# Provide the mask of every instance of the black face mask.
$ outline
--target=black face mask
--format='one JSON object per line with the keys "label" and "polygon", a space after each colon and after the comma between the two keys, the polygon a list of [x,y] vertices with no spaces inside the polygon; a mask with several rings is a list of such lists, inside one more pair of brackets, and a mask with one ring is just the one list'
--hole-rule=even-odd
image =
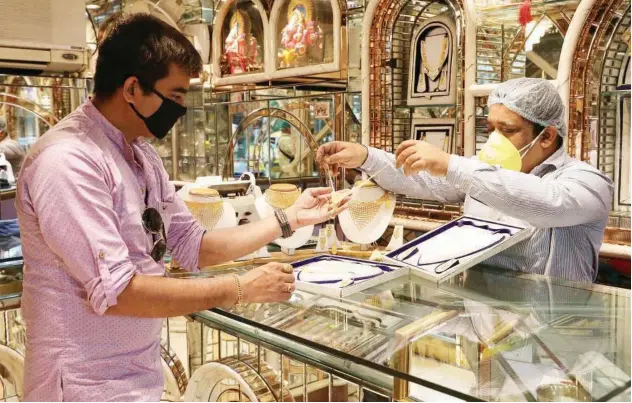
{"label": "black face mask", "polygon": [[162,103],[158,109],[158,110],[148,117],[145,117],[141,115],[132,103],[129,103],[131,107],[140,119],[143,120],[149,131],[158,139],[163,139],[175,124],[179,118],[186,114],[187,108],[170,99],[165,97],[154,89],[150,90],[162,99]]}

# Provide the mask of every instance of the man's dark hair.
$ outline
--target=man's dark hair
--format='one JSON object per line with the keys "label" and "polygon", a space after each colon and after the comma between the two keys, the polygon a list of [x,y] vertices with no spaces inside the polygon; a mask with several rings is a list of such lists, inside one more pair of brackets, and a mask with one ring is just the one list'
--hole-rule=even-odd
{"label": "man's dark hair", "polygon": [[94,93],[97,98],[107,98],[114,94],[117,89],[123,86],[126,79],[132,76],[137,77],[144,92],[149,92],[154,87],[156,82],[168,75],[170,65],[174,64],[186,71],[193,77],[202,71],[202,61],[201,57],[189,40],[176,29],[159,19],[148,14],[122,15],[112,23],[108,33],[100,45],[99,50],[94,81]]}
{"label": "man's dark hair", "polygon": [[120,19],[123,14],[119,11],[112,14],[105,19],[102,24],[98,27],[97,42],[97,47],[102,42],[109,33],[115,22]]}

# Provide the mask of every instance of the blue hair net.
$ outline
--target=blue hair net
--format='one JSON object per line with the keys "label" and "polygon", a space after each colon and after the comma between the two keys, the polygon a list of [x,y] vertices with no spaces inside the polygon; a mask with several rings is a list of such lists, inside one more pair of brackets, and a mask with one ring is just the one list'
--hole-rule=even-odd
{"label": "blue hair net", "polygon": [[567,133],[565,121],[565,109],[561,98],[555,86],[545,79],[533,78],[520,78],[507,81],[501,84],[493,90],[488,99],[488,106],[496,104],[501,104],[526,119],[532,122],[545,127],[555,126],[560,136],[565,137]]}

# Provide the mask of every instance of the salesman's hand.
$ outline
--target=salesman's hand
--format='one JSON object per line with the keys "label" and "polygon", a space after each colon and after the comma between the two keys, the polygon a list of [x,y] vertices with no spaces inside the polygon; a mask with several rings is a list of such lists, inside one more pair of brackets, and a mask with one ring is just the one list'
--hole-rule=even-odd
{"label": "salesman's hand", "polygon": [[259,302],[257,303],[272,302],[279,302],[288,300],[295,288],[294,284],[295,280],[291,265],[274,262],[256,268],[241,276],[240,281],[243,291],[243,301],[246,303]]}
{"label": "salesman's hand", "polygon": [[328,167],[332,172],[337,173],[339,168],[356,168],[361,166],[366,161],[368,154],[368,150],[365,146],[356,143],[335,141],[324,144],[317,150],[317,162],[320,167]]}
{"label": "salesman's hand", "polygon": [[396,151],[396,168],[403,167],[404,174],[408,176],[422,171],[426,171],[435,176],[446,176],[450,159],[450,155],[437,147],[425,141],[407,140],[400,145]]}
{"label": "salesman's hand", "polygon": [[336,207],[331,205],[331,188],[307,188],[295,203],[285,211],[293,230],[306,226],[318,224],[334,218],[346,208],[346,199]]}

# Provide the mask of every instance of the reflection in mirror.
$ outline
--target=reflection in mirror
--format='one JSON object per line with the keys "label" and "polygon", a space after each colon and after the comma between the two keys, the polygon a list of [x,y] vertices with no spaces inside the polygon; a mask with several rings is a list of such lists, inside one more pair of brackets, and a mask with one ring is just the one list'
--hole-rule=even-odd
{"label": "reflection in mirror", "polygon": [[66,114],[73,110],[85,100],[86,93],[83,80],[64,79],[45,77],[0,76],[0,116],[6,123],[6,127],[0,139],[0,152],[4,153],[7,160],[11,164],[13,175],[17,178],[24,157],[31,146]]}
{"label": "reflection in mirror", "polygon": [[524,47],[526,59],[525,76],[530,77],[553,79],[557,79],[557,69],[564,39],[563,35],[559,31],[549,18],[544,17],[537,22],[533,21],[527,25],[526,30],[528,34]]}

